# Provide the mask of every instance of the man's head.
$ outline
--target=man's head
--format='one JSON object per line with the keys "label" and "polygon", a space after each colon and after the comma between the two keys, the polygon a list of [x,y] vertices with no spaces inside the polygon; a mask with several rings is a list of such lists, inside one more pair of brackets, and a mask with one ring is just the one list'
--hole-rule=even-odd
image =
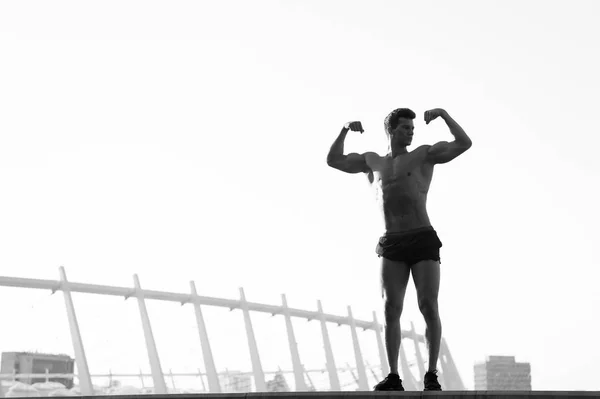
{"label": "man's head", "polygon": [[405,147],[411,144],[414,131],[414,126],[413,121],[417,115],[413,111],[407,108],[398,108],[391,112],[385,119],[384,124],[386,133],[390,141],[390,148],[401,147]]}

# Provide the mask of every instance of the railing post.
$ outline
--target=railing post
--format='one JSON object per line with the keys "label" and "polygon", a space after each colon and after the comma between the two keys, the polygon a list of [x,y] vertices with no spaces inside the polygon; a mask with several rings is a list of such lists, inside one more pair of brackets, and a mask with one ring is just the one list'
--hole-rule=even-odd
{"label": "railing post", "polygon": [[143,373],[141,369],[139,369],[139,373],[141,382],[142,388],[145,388],[145,385]]}
{"label": "railing post", "polygon": [[[198,368],[198,373],[202,386],[203,391],[206,392],[206,387],[201,370],[199,369]],[[220,384],[219,382],[219,386],[220,388]]]}
{"label": "railing post", "polygon": [[411,320],[411,337],[413,341],[415,348],[415,353],[417,361],[418,368],[420,373],[420,377],[419,381],[423,381],[424,376],[425,372],[424,362],[421,353],[419,345],[419,340],[417,336],[416,330],[414,326],[414,324]]}
{"label": "railing post", "polygon": [[442,365],[442,370],[445,380],[448,390],[465,390],[462,380],[451,355],[447,344],[445,338],[442,338],[441,343],[440,357],[440,361]]}
{"label": "railing post", "polygon": [[61,288],[63,292],[72,342],[74,350],[76,366],[77,364],[78,377],[81,393],[86,396],[94,395],[93,387],[86,357],[83,343],[78,323],[70,290],[68,281],[64,267],[60,266],[59,270],[61,283]]}
{"label": "railing post", "polygon": [[334,357],[326,323],[325,315],[323,311],[322,304],[319,299],[317,302],[318,307],[318,311],[322,334],[324,348],[326,360],[326,365],[328,372],[330,384],[330,391],[341,391],[341,388],[338,375]]}
{"label": "railing post", "polygon": [[295,381],[296,391],[308,391],[304,377],[304,370],[300,358],[298,348],[293,329],[293,326],[287,302],[286,295],[282,293],[282,298],[283,310],[286,326],[293,367]]}
{"label": "railing post", "polygon": [[388,375],[390,371],[383,340],[382,337],[382,330],[383,326],[379,324],[377,318],[376,313],[377,312],[373,311],[373,320],[374,326],[377,342],[379,355],[381,364],[382,378],[384,378]]}
{"label": "railing post", "polygon": [[315,391],[315,389],[314,384],[310,375],[303,365],[302,365],[304,373],[309,383],[309,387],[306,389],[309,391]]}
{"label": "railing post", "polygon": [[365,367],[359,344],[355,321],[352,315],[351,307],[348,305],[348,314],[353,343],[357,369],[358,375],[358,381],[359,389],[364,391],[369,390],[368,385]]}
{"label": "railing post", "polygon": [[173,392],[174,391],[177,389],[176,386],[174,376],[172,370],[173,369],[169,369],[170,377],[173,388]]}
{"label": "railing post", "polygon": [[190,283],[192,299],[199,333],[205,368],[206,370],[209,388],[209,392],[214,393],[220,393],[221,389],[213,357],[209,339],[200,304],[195,284],[192,280]]}
{"label": "railing post", "polygon": [[415,391],[419,390],[417,381],[410,370],[402,341],[401,342],[399,352],[400,363],[402,372],[401,377],[403,381],[403,385],[406,390],[410,390]]}
{"label": "railing post", "polygon": [[145,298],[141,287],[139,279],[137,274],[134,275],[135,294],[137,298],[139,307],[145,341],[146,343],[153,381],[155,394],[168,394],[155,342],[152,331],[148,313],[145,302]]}
{"label": "railing post", "polygon": [[241,306],[244,318],[247,337],[249,347],[256,390],[258,392],[266,392],[266,385],[263,371],[252,325],[248,304],[242,287],[240,287]]}

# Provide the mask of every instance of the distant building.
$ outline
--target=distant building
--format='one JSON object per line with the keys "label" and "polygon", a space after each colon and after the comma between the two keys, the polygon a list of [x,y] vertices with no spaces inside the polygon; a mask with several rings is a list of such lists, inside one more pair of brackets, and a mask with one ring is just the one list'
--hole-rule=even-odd
{"label": "distant building", "polygon": [[474,390],[499,390],[508,391],[512,390],[525,391],[531,391],[531,368],[529,363],[517,363],[514,356],[488,356],[485,363],[474,364]]}
{"label": "distant building", "polygon": [[[74,374],[74,359],[66,355],[47,354],[27,352],[3,352],[1,357],[0,370],[0,374],[44,374],[47,372],[53,374]],[[49,381],[58,382],[64,385],[69,389],[74,385],[72,377],[56,378],[53,377],[48,379]],[[47,381],[45,377],[35,378],[29,377],[27,378],[17,378],[18,381],[28,384]]]}

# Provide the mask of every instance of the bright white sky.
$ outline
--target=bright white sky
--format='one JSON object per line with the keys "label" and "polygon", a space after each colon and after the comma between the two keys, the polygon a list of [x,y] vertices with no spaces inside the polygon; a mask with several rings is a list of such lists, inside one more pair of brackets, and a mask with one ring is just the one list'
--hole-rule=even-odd
{"label": "bright white sky", "polygon": [[[356,318],[371,319],[373,309],[383,321],[375,245],[384,228],[365,177],[339,172],[325,165],[327,151],[346,121],[362,120],[365,134],[349,134],[345,150],[386,152],[383,119],[392,108],[411,107],[417,114],[414,147],[453,138],[441,118],[426,126],[422,112],[440,106],[461,124],[475,145],[452,163],[436,166],[428,206],[431,219],[443,243],[440,306],[444,334],[466,386],[473,388],[473,365],[489,355],[510,355],[531,364],[534,390],[600,390],[600,383],[588,374],[600,363],[597,283],[600,277],[597,253],[599,147],[598,124],[600,5],[593,1],[541,1],[519,2],[267,1],[141,2],[3,2],[0,6],[0,275],[58,280],[61,264],[72,281],[132,287],[135,272],[145,288],[189,293],[189,280],[195,280],[200,294],[237,299],[242,286],[249,301],[280,304],[284,292],[291,307],[314,309],[319,298],[328,312],[344,315],[349,304]],[[149,371],[136,301],[79,294],[74,296],[92,373]],[[0,334],[0,351],[29,350],[72,352],[62,294],[0,287],[3,318]],[[152,302],[148,305],[164,370],[184,372],[203,367],[192,307]],[[204,309],[218,369],[251,370],[241,313],[220,309]],[[264,369],[291,368],[283,319],[253,314]],[[305,367],[325,367],[319,325],[298,320],[296,334]],[[354,362],[349,329],[330,327],[338,366]],[[425,331],[412,282],[406,296],[402,327]],[[363,354],[370,364],[379,364],[374,334],[360,332]]]}

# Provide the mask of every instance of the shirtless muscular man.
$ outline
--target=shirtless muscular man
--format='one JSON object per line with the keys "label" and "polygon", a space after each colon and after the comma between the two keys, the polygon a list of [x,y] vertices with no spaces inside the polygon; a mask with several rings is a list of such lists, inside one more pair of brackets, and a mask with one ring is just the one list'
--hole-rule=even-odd
{"label": "shirtless muscular man", "polygon": [[409,152],[407,148],[413,139],[415,112],[406,108],[400,108],[391,112],[386,118],[384,124],[389,141],[389,153],[383,157],[373,152],[344,154],[344,140],[349,130],[364,132],[361,123],[357,121],[347,123],[331,147],[327,160],[329,166],[347,173],[364,173],[375,191],[378,205],[382,213],[386,231],[376,246],[376,252],[381,259],[381,278],[385,317],[385,342],[390,371],[389,375],[373,388],[377,391],[404,390],[398,371],[398,359],[401,340],[400,318],[405,294],[411,271],[416,289],[419,308],[426,323],[426,333],[429,355],[428,370],[424,377],[424,390],[442,391],[437,379],[437,364],[442,333],[441,321],[438,311],[438,295],[440,280],[440,249],[442,244],[430,222],[426,209],[427,196],[435,165],[450,162],[472,146],[471,140],[460,126],[449,115],[445,110],[437,108],[424,112],[424,119],[427,124],[439,117],[443,118],[455,139],[450,142],[442,141],[432,145],[423,145]]}

